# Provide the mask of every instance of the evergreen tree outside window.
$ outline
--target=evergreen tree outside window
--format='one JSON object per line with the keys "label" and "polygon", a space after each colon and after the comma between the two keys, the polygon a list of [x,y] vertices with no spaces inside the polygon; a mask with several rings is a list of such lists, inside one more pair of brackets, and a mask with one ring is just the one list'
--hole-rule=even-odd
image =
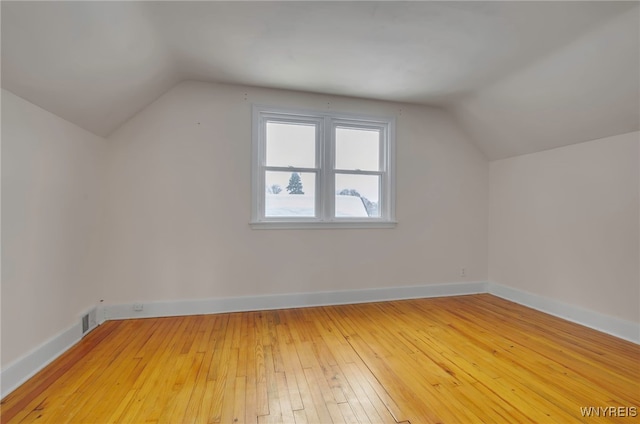
{"label": "evergreen tree outside window", "polygon": [[289,193],[290,194],[304,194],[303,187],[299,174],[294,172],[291,175],[288,186],[287,185],[286,189]]}

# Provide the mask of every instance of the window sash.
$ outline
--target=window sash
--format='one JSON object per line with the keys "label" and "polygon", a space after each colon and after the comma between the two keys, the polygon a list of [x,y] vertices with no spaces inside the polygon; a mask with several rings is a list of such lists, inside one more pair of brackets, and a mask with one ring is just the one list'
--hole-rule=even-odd
{"label": "window sash", "polygon": [[[378,144],[379,151],[378,154],[379,162],[378,167],[378,171],[383,172],[387,172],[387,150],[385,146],[388,142],[388,135],[389,127],[386,123],[374,124],[355,120],[333,119],[331,123],[331,145],[334,150],[332,157],[332,169],[338,169],[335,167],[336,155],[335,151],[336,141],[336,129],[341,128],[371,130],[378,131],[380,136]],[[345,171],[348,169],[340,169]]]}
{"label": "window sash", "polygon": [[[329,224],[359,224],[366,228],[368,223],[395,225],[393,181],[393,140],[394,118],[376,118],[334,113],[288,110],[258,106],[253,107],[253,162],[252,171],[255,175],[252,179],[252,224],[278,224],[271,228],[288,228],[286,224],[322,224],[322,228]],[[310,173],[315,173],[315,217],[301,217],[291,216],[283,217],[265,216],[266,182],[266,175],[268,171]],[[271,122],[312,125],[316,125],[316,167],[266,166],[266,122]],[[336,175],[347,175],[370,175],[379,177],[379,188],[378,203],[379,217],[335,217]],[[379,170],[335,169],[336,155],[336,128],[372,130],[379,131]]]}

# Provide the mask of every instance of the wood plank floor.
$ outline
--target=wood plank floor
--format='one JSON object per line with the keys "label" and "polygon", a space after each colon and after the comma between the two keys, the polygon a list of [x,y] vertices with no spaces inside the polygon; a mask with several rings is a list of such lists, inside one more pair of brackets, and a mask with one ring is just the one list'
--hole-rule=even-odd
{"label": "wood plank floor", "polygon": [[621,340],[488,295],[454,297],[300,309],[106,322],[48,367],[2,401],[1,422],[6,423],[329,423],[362,423],[587,422],[638,422],[638,417],[584,418],[580,407],[620,407],[615,415],[633,415],[640,406],[640,346]]}

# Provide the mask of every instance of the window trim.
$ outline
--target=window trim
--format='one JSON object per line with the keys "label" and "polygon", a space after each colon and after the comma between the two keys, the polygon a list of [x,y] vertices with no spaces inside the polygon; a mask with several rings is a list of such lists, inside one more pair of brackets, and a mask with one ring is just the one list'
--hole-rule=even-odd
{"label": "window trim", "polygon": [[[252,105],[252,116],[251,217],[250,226],[255,229],[380,228],[394,228],[397,223],[395,219],[395,117],[383,117],[331,111],[322,111],[276,107],[261,105]],[[315,206],[316,217],[264,217],[266,167],[270,170],[285,170],[293,172],[316,172]],[[300,122],[316,124],[316,168],[266,166],[266,138],[266,121]],[[335,170],[335,131],[336,127],[346,127],[379,129],[381,134],[380,151],[380,171],[347,170]],[[379,218],[335,217],[335,176],[340,174],[367,175],[380,175]]]}

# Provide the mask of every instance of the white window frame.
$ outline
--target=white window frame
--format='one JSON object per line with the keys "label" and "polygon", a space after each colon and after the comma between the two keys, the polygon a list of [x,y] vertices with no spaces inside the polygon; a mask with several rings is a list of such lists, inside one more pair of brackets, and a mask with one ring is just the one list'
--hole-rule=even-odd
{"label": "white window frame", "polygon": [[[252,116],[252,208],[250,226],[255,229],[341,228],[392,228],[396,226],[395,215],[395,118],[359,115],[348,113],[291,109],[259,105],[253,105]],[[266,171],[311,172],[316,173],[315,207],[316,217],[266,217],[264,212],[266,191],[265,186]],[[273,121],[311,123],[316,125],[316,163],[314,168],[266,166],[266,124]],[[342,127],[365,128],[380,130],[381,137],[380,148],[380,171],[335,170],[335,130],[337,126]],[[379,217],[371,218],[335,217],[335,174],[370,175],[380,175]]]}

